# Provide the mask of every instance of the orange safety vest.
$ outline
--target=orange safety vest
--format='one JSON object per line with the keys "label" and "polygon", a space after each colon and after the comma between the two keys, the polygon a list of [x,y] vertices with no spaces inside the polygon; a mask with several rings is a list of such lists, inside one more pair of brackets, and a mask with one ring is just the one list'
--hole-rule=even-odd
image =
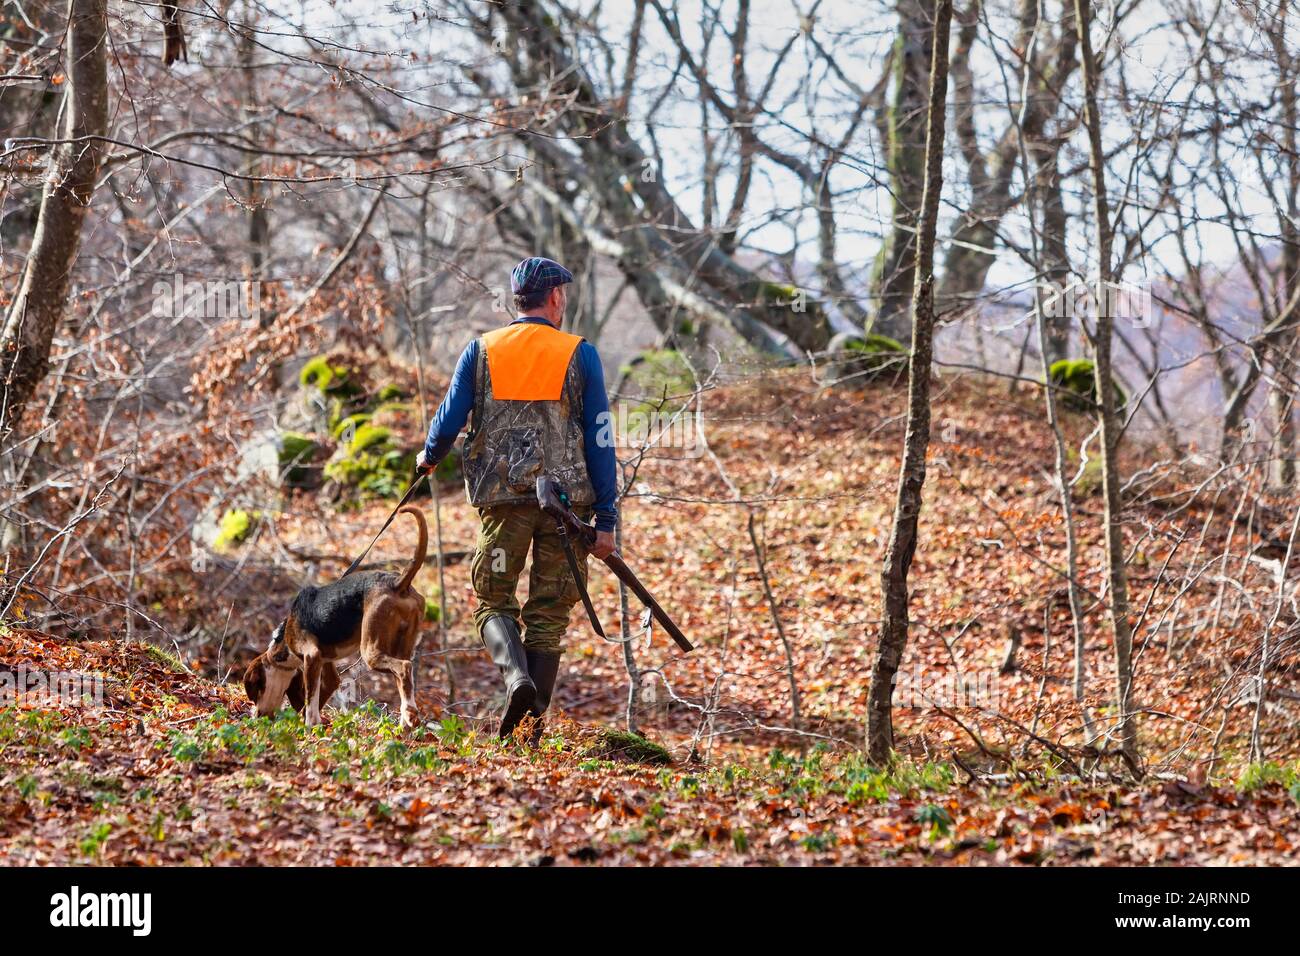
{"label": "orange safety vest", "polygon": [[497,400],[530,401],[559,401],[569,366],[582,338],[556,329],[549,324],[521,322],[485,333],[481,338],[486,351],[493,396]]}
{"label": "orange safety vest", "polygon": [[469,502],[476,507],[536,501],[536,478],[547,474],[565,488],[574,506],[593,505],[595,496],[586,467],[582,409],[583,373],[575,354],[583,339],[540,322],[517,322],[481,335],[475,378],[475,399],[472,426],[463,448],[463,469]]}

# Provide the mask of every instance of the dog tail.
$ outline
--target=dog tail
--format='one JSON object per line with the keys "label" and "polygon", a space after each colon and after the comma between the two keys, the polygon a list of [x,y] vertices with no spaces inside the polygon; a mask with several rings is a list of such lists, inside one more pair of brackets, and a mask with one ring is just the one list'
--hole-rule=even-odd
{"label": "dog tail", "polygon": [[426,522],[421,510],[415,506],[407,506],[401,508],[400,512],[410,514],[415,518],[418,528],[418,541],[412,561],[394,588],[395,592],[402,593],[410,589],[413,580],[425,561],[427,553],[428,534]]}

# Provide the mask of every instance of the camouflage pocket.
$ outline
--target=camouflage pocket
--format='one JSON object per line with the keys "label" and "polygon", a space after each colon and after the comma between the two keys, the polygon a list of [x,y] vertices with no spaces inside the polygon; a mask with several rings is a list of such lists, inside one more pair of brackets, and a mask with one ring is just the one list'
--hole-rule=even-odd
{"label": "camouflage pocket", "polygon": [[494,450],[497,457],[496,470],[503,485],[515,493],[527,495],[535,493],[536,478],[542,474],[542,452],[539,431],[533,427],[518,427],[503,430],[498,436]]}

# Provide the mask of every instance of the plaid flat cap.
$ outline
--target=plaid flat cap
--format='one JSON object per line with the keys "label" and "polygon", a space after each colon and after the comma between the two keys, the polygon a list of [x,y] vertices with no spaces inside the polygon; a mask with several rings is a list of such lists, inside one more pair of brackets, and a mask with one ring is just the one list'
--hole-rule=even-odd
{"label": "plaid flat cap", "polygon": [[521,261],[511,272],[511,286],[512,294],[525,294],[546,291],[557,286],[573,282],[574,278],[571,272],[554,260],[542,257],[530,257]]}

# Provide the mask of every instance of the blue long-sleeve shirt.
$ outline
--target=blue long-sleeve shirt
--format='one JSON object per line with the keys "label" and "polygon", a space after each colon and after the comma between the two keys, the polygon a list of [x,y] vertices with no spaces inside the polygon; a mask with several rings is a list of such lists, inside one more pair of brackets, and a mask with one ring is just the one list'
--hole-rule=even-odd
{"label": "blue long-sleeve shirt", "polygon": [[[609,408],[601,362],[595,347],[585,340],[579,344],[578,355],[584,377],[582,409],[585,454],[588,473],[595,495],[595,527],[601,531],[613,531],[617,523],[617,463],[613,442],[601,439],[602,427],[609,436]],[[431,464],[439,462],[450,450],[467,423],[474,405],[476,368],[478,364],[479,342],[475,339],[469,343],[459,357],[449,388],[431,423],[425,445],[425,460]],[[521,317],[514,322],[546,323],[541,317]]]}

